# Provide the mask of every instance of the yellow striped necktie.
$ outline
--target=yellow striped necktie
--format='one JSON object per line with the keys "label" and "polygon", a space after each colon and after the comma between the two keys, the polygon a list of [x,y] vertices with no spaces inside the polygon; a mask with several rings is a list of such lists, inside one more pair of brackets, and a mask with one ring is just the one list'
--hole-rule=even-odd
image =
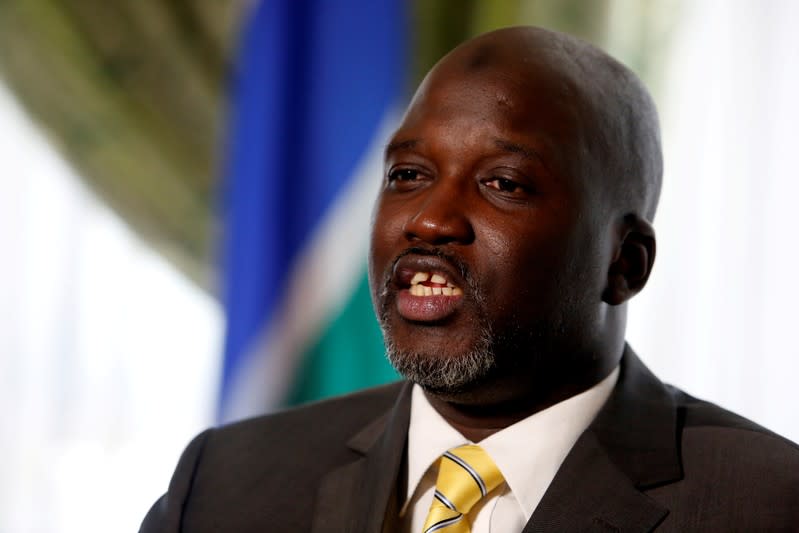
{"label": "yellow striped necktie", "polygon": [[504,481],[502,474],[485,451],[477,445],[464,445],[445,452],[440,460],[439,469],[433,501],[423,528],[423,533],[470,533],[470,525],[466,516],[475,504]]}

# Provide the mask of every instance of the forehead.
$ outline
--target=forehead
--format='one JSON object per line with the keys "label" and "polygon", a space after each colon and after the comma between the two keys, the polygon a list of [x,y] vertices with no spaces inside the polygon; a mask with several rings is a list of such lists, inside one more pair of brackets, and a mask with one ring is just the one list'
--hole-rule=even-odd
{"label": "forehead", "polygon": [[552,164],[559,167],[570,167],[583,151],[586,125],[586,112],[580,89],[570,78],[545,63],[529,60],[513,64],[475,65],[473,61],[451,61],[434,69],[423,82],[413,100],[394,139],[397,143],[409,139],[430,143],[455,141],[450,137],[454,132],[462,142],[483,138],[502,139],[512,142],[531,143],[537,151],[545,151]]}

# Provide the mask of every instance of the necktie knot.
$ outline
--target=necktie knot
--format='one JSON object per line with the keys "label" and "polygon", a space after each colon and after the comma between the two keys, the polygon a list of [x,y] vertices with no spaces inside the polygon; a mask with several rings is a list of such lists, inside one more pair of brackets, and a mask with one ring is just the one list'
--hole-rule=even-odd
{"label": "necktie knot", "polygon": [[433,501],[422,533],[431,533],[436,531],[459,532],[467,532],[471,529],[464,517],[474,505],[504,481],[502,474],[486,452],[477,445],[464,445],[445,452],[440,459],[438,476]]}

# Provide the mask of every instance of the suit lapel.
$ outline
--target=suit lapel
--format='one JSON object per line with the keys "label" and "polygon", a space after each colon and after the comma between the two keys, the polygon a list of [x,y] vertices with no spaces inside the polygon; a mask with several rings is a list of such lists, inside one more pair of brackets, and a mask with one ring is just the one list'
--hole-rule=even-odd
{"label": "suit lapel", "polygon": [[651,531],[669,512],[636,489],[627,477],[611,462],[594,435],[590,433],[584,433],[559,471],[523,532],[527,533],[557,531],[611,531],[640,532]]}
{"label": "suit lapel", "polygon": [[568,455],[525,529],[524,533],[544,531],[652,531],[669,512],[641,491],[646,488],[675,481],[682,477],[678,445],[679,438],[676,411],[671,395],[665,387],[640,361],[628,346],[623,357],[619,381],[611,396],[594,421],[578,440]]}
{"label": "suit lapel", "polygon": [[371,423],[352,438],[346,445],[360,456],[356,459],[330,472],[321,481],[317,494],[313,529],[313,533],[332,532],[346,532],[355,533],[380,531],[387,509],[394,508],[392,499],[397,497],[397,485],[405,448],[410,414],[410,384],[406,383],[401,389],[392,409]]}

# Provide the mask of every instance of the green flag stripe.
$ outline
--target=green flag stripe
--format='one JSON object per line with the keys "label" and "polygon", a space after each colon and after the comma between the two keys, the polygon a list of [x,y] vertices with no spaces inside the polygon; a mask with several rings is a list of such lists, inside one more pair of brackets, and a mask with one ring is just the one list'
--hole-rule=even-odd
{"label": "green flag stripe", "polygon": [[302,359],[302,364],[295,376],[295,382],[287,399],[287,405],[294,405],[396,380],[398,376],[385,357],[381,333],[372,307],[367,277],[364,271],[352,295],[339,312],[305,353]]}

